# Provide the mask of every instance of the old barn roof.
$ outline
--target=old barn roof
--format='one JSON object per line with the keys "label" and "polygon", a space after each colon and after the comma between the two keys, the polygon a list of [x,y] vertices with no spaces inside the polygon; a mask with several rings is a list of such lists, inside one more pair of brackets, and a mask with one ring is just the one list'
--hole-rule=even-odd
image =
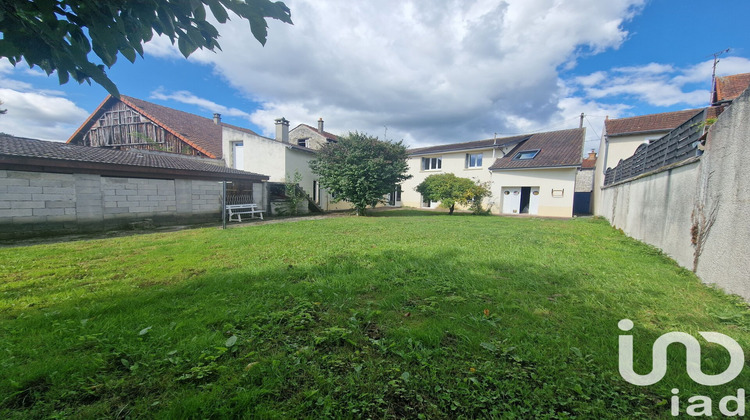
{"label": "old barn roof", "polygon": [[[532,169],[562,167],[577,167],[581,165],[582,157],[582,150],[585,133],[585,128],[572,129],[531,134],[527,141],[520,143],[505,156],[496,160],[489,170]],[[531,152],[535,157],[528,159],[517,159],[517,155],[522,152]]]}
{"label": "old barn roof", "polygon": [[[121,95],[119,99],[109,95],[89,117],[75,133],[68,139],[67,143],[74,143],[82,138],[85,132],[89,130],[93,125],[110,106],[118,100],[145,116],[157,125],[164,129],[207,156],[213,158],[222,158],[222,125],[218,125],[211,119],[128,96]],[[251,130],[234,126],[230,126],[235,129],[257,135]]]}
{"label": "old barn roof", "polygon": [[21,170],[39,170],[53,172],[78,173],[98,173],[106,175],[115,175],[137,177],[212,179],[236,179],[256,181],[269,180],[268,176],[224,167],[222,162],[173,154],[142,151],[125,151],[22,138],[2,134],[0,138],[0,167]]}

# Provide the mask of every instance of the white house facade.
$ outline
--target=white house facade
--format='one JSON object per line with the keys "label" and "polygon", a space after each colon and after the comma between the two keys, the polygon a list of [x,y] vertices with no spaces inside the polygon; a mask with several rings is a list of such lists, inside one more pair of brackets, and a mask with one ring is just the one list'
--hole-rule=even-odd
{"label": "white house facade", "polygon": [[489,185],[493,196],[485,199],[484,206],[489,208],[493,214],[519,215],[524,214],[555,217],[571,217],[573,213],[573,201],[577,171],[581,166],[584,129],[574,129],[436,146],[410,150],[409,173],[413,176],[401,186],[401,204],[408,207],[425,208],[437,208],[440,203],[428,202],[415,189],[429,174],[452,173],[459,177],[468,178]]}

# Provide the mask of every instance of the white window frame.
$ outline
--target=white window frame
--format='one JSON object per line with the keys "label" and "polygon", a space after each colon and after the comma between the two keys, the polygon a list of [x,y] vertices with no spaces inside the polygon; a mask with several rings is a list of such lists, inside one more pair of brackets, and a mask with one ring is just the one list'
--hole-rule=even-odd
{"label": "white window frame", "polygon": [[421,161],[421,171],[438,171],[442,170],[442,156],[440,157],[423,157]]}
{"label": "white window frame", "polygon": [[[466,156],[466,162],[465,167],[470,169],[481,168],[483,163],[483,153],[467,153]],[[472,159],[473,157],[474,162],[473,166],[472,164]]]}

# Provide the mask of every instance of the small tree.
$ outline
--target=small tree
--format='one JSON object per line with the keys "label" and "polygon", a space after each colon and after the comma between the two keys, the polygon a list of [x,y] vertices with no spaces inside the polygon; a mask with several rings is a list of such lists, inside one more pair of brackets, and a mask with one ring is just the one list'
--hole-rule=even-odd
{"label": "small tree", "polygon": [[465,206],[471,205],[472,212],[480,215],[483,211],[481,205],[482,199],[490,195],[490,189],[485,185],[467,178],[462,178],[450,173],[436,174],[428,176],[425,180],[416,187],[416,191],[431,201],[439,201],[441,206],[449,209],[449,214],[453,214],[456,203]]}
{"label": "small tree", "polygon": [[300,190],[298,185],[302,179],[301,174],[296,170],[293,177],[287,176],[284,183],[285,191],[285,213],[294,216],[298,215],[299,211],[299,204],[305,197],[304,192]]}
{"label": "small tree", "polygon": [[328,143],[318,150],[316,158],[309,163],[312,171],[320,176],[320,184],[335,197],[335,201],[347,201],[353,204],[358,215],[365,215],[367,206],[385,201],[384,196],[393,190],[394,186],[412,177],[406,174],[408,167],[407,161],[408,157],[405,146],[400,142],[381,141],[376,137],[369,136],[363,133],[351,132],[347,136],[341,138],[336,142]]}

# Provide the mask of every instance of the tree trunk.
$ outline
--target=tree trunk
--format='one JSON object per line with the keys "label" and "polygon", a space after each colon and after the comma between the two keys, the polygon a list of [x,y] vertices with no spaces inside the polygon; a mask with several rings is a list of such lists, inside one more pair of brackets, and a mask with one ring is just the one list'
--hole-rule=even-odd
{"label": "tree trunk", "polygon": [[449,215],[452,215],[454,211],[455,205],[456,204],[452,204],[449,209]]}

